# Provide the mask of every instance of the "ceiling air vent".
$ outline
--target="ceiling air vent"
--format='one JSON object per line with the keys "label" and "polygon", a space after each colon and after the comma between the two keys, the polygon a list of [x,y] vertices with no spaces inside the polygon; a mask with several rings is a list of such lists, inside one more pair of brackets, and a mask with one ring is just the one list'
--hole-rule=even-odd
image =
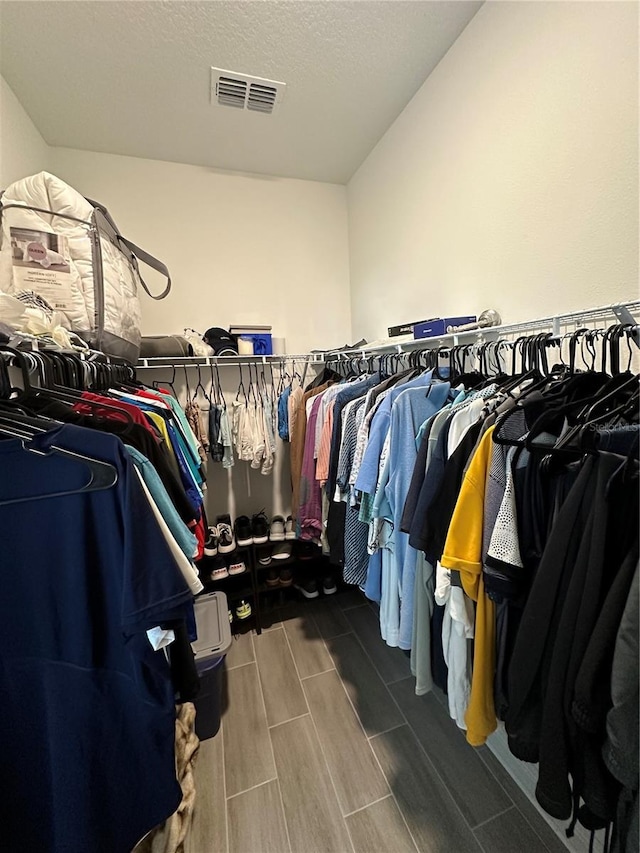
{"label": "ceiling air vent", "polygon": [[212,103],[223,106],[227,106],[270,114],[283,99],[286,84],[248,75],[211,67],[211,93]]}

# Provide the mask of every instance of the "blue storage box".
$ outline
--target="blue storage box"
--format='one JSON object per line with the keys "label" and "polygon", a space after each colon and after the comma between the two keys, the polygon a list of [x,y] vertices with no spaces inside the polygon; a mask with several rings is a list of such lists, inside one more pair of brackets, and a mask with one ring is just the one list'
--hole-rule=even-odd
{"label": "blue storage box", "polygon": [[253,355],[271,355],[273,351],[272,346],[272,335],[269,333],[243,333],[242,337],[251,339],[253,343]]}
{"label": "blue storage box", "polygon": [[477,317],[473,315],[465,316],[449,317],[434,319],[421,323],[415,325],[413,331],[414,335],[414,339],[420,339],[440,336],[446,334],[448,326],[458,326],[469,323],[473,323],[477,321]]}

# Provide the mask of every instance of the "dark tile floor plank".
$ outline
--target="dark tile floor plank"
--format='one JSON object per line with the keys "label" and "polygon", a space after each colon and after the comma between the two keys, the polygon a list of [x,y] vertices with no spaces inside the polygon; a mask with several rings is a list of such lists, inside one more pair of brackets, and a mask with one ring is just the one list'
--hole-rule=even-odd
{"label": "dark tile floor plank", "polygon": [[409,658],[400,649],[387,646],[381,638],[379,622],[371,608],[366,605],[346,610],[346,616],[384,682],[389,683],[411,675]]}
{"label": "dark tile floor plank", "polygon": [[469,825],[473,827],[501,813],[514,804],[473,748],[466,742],[464,734],[450,718],[448,713],[432,692],[419,697],[415,695],[415,681],[412,677],[389,686],[391,692],[425,751],[452,794]]}
{"label": "dark tile floor plank", "polygon": [[251,632],[235,635],[232,640],[232,644],[226,654],[225,663],[227,670],[249,663],[255,660],[252,638]]}
{"label": "dark tile floor plank", "polygon": [[535,806],[488,747],[484,746],[477,750],[480,757],[502,786],[538,836],[544,844],[544,849],[552,853],[566,853],[568,848],[557,834],[538,811]]}
{"label": "dark tile floor plank", "polygon": [[357,587],[351,587],[340,591],[336,597],[337,602],[342,609],[346,610],[350,608],[360,606],[365,604],[369,601]]}
{"label": "dark tile floor plank", "polygon": [[225,802],[222,734],[220,732],[216,737],[201,741],[194,768],[194,780],[196,792],[192,825],[185,841],[185,853],[227,853],[227,822]]}
{"label": "dark tile floor plank", "polygon": [[382,853],[382,851],[393,851],[393,853],[416,853],[416,848],[404,821],[392,797],[389,797],[351,815],[346,818],[347,824],[356,853]]}
{"label": "dark tile floor plank", "polygon": [[326,640],[351,632],[351,626],[344,614],[342,609],[334,596],[324,596],[319,599],[311,603],[311,609],[313,616],[322,636]]}
{"label": "dark tile floor plank", "polygon": [[285,723],[270,730],[274,750],[286,821],[293,853],[350,853],[352,847],[345,824],[311,717],[307,716]]}
{"label": "dark tile floor plank", "polygon": [[371,743],[398,803],[400,809],[419,850],[424,853],[481,853],[481,849],[453,800],[423,752],[411,729],[407,725],[372,738]]}
{"label": "dark tile floor plank", "polygon": [[288,638],[300,678],[305,678],[328,670],[333,668],[333,663],[311,613],[284,621],[284,629]]}
{"label": "dark tile floor plank", "polygon": [[227,802],[229,822],[229,853],[285,853],[290,850],[285,824],[278,782],[274,780],[230,799]]}
{"label": "dark tile floor plank", "polygon": [[227,795],[228,797],[274,778],[276,774],[269,738],[269,734],[257,668],[254,662],[227,672],[228,692],[228,709],[223,720],[224,760]]}
{"label": "dark tile floor plank", "polygon": [[307,713],[308,709],[284,630],[267,632],[254,639],[255,650],[266,708],[268,725],[274,725]]}
{"label": "dark tile floor plank", "polygon": [[303,681],[303,686],[320,741],[336,790],[344,816],[389,794],[389,789],[376,761],[367,739],[349,701],[337,672],[331,671]]}
{"label": "dark tile floor plank", "polygon": [[546,853],[547,848],[518,809],[514,806],[506,812],[496,817],[474,830],[476,837],[484,849],[493,853]]}
{"label": "dark tile floor plank", "polygon": [[378,734],[404,723],[404,719],[370,660],[353,634],[347,634],[326,641],[327,646],[353,705],[368,736]]}

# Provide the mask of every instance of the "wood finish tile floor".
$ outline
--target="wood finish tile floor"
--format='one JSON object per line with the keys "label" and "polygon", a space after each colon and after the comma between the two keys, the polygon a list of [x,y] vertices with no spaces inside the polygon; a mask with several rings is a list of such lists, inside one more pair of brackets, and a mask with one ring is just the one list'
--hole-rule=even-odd
{"label": "wood finish tile floor", "polygon": [[246,634],[235,639],[227,657],[221,732],[214,738],[201,743],[195,771],[197,796],[193,824],[184,853],[470,853],[567,853],[565,845],[485,746],[474,751],[448,716],[443,695],[416,696],[406,654],[386,646],[378,634],[376,610],[355,590],[291,606],[275,614],[272,628],[260,635]]}

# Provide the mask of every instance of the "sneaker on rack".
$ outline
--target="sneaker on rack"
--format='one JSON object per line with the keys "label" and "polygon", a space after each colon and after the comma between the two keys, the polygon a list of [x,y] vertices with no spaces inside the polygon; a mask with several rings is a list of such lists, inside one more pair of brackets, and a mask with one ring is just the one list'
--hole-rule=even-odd
{"label": "sneaker on rack", "polygon": [[240,620],[244,620],[251,616],[252,610],[250,603],[243,600],[238,604],[235,611],[236,617]]}
{"label": "sneaker on rack", "polygon": [[257,556],[258,562],[260,566],[267,566],[271,564],[272,560],[272,548],[269,546],[260,547],[257,551]]}
{"label": "sneaker on rack", "polygon": [[252,544],[253,540],[251,521],[249,517],[245,515],[242,515],[235,519],[235,538],[238,546],[245,547]]}
{"label": "sneaker on rack", "polygon": [[302,540],[298,542],[297,549],[297,555],[300,560],[313,560],[318,556],[320,552],[317,546],[311,540]]}
{"label": "sneaker on rack", "polygon": [[229,566],[229,576],[237,575],[246,572],[246,565],[244,560],[242,556],[237,556],[232,558]]}
{"label": "sneaker on rack", "polygon": [[273,542],[281,542],[285,540],[285,521],[284,517],[280,515],[276,515],[272,519],[270,527],[269,539]]}
{"label": "sneaker on rack", "polygon": [[278,571],[275,569],[271,569],[268,573],[265,582],[266,586],[270,588],[274,588],[280,586],[280,577]]}
{"label": "sneaker on rack", "polygon": [[287,516],[285,523],[285,540],[294,540],[297,538],[296,533],[296,526],[293,520],[292,516]]}
{"label": "sneaker on rack", "polygon": [[293,582],[293,576],[291,570],[288,568],[282,568],[279,573],[279,585],[283,587],[288,587],[292,586]]}
{"label": "sneaker on rack", "polygon": [[299,590],[306,599],[313,599],[319,597],[319,594],[317,586],[317,582],[313,579],[309,579],[295,584],[295,588]]}
{"label": "sneaker on rack", "polygon": [[223,554],[234,552],[236,545],[233,530],[230,524],[225,522],[219,522],[217,526],[218,528],[218,553]]}
{"label": "sneaker on rack", "polygon": [[290,558],[292,554],[292,547],[290,543],[284,542],[280,542],[273,546],[272,553],[272,560],[286,560]]}
{"label": "sneaker on rack", "polygon": [[335,594],[337,591],[337,587],[334,578],[331,576],[327,576],[322,579],[322,584],[323,594],[328,595]]}
{"label": "sneaker on rack", "polygon": [[207,537],[204,544],[204,555],[208,557],[213,557],[217,555],[218,551],[218,531],[216,526],[210,526],[208,529]]}
{"label": "sneaker on rack", "polygon": [[210,574],[211,581],[218,581],[227,578],[229,574],[225,561],[222,557],[218,556],[212,565],[212,568]]}
{"label": "sneaker on rack", "polygon": [[264,510],[253,515],[251,520],[252,538],[254,544],[265,544],[269,539],[269,522]]}

